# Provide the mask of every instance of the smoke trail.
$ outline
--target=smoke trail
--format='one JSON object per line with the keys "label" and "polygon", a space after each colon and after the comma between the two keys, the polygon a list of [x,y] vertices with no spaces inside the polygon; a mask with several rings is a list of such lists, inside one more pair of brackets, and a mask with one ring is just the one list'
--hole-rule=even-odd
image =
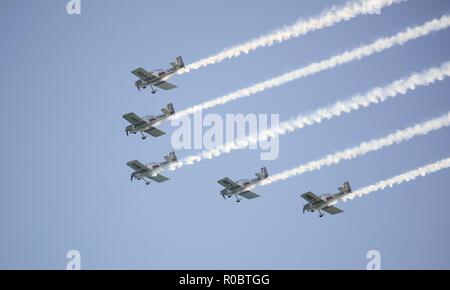
{"label": "smoke trail", "polygon": [[349,20],[359,15],[380,13],[381,9],[392,5],[401,2],[401,0],[373,0],[347,2],[344,6],[328,9],[317,16],[312,17],[306,20],[299,20],[293,24],[239,45],[234,46],[219,53],[193,63],[188,65],[182,70],[177,73],[182,74],[213,64],[218,63],[226,59],[234,58],[239,56],[243,53],[247,54],[261,47],[270,46],[276,43],[279,43],[292,38],[301,36],[313,31],[332,26],[340,22]]}
{"label": "smoke trail", "polygon": [[320,108],[307,115],[300,115],[288,121],[280,123],[278,127],[268,129],[261,132],[257,135],[251,135],[217,147],[213,149],[202,152],[198,155],[189,156],[179,161],[170,168],[174,169],[179,168],[185,165],[190,165],[205,159],[210,159],[235,150],[245,148],[250,145],[273,138],[279,135],[284,135],[311,125],[317,124],[335,117],[375,104],[383,102],[387,99],[406,94],[408,91],[416,89],[419,86],[427,86],[432,84],[437,81],[441,81],[450,75],[450,62],[446,62],[439,67],[432,67],[420,73],[414,73],[407,77],[393,82],[387,86],[374,88],[363,95],[357,95],[342,101],[339,101],[326,107]]}
{"label": "smoke trail", "polygon": [[438,19],[434,19],[414,28],[408,28],[404,31],[390,37],[379,39],[372,43],[343,53],[322,61],[311,64],[307,66],[284,74],[229,94],[191,107],[176,113],[168,118],[171,120],[177,119],[199,111],[227,103],[234,100],[252,95],[270,88],[277,87],[291,81],[317,73],[324,70],[330,69],[343,64],[369,56],[375,53],[383,51],[396,45],[402,45],[409,41],[446,28],[450,25],[450,15],[445,15]]}
{"label": "smoke trail", "polygon": [[390,134],[385,137],[364,142],[357,146],[332,154],[330,154],[321,159],[315,160],[286,171],[271,176],[261,182],[262,185],[266,185],[308,172],[318,170],[325,166],[337,164],[343,160],[349,160],[366,154],[370,152],[376,151],[384,148],[410,139],[419,135],[425,135],[432,131],[434,131],[450,125],[450,111],[444,115],[438,118],[427,121]]}
{"label": "smoke trail", "polygon": [[387,187],[393,187],[394,185],[398,185],[402,183],[407,182],[414,180],[418,177],[422,176],[423,177],[441,170],[444,169],[450,168],[450,158],[446,158],[441,160],[407,172],[396,176],[389,179],[378,182],[374,184],[357,190],[344,196],[341,200],[345,201],[348,199],[352,199],[355,197],[360,197],[371,193],[377,191],[385,189]]}

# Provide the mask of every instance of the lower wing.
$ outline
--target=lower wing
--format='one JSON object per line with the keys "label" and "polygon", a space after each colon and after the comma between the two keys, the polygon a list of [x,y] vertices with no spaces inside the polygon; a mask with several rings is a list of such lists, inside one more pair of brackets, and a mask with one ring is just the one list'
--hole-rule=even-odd
{"label": "lower wing", "polygon": [[165,81],[161,81],[163,82],[159,82],[155,84],[154,85],[164,90],[169,90],[177,87],[177,86]]}
{"label": "lower wing", "polygon": [[154,137],[158,137],[165,134],[165,132],[158,129],[154,127],[150,127],[149,129],[142,131]]}
{"label": "lower wing", "polygon": [[246,191],[242,193],[239,195],[247,199],[251,199],[256,198],[261,196],[253,192],[249,191]]}
{"label": "lower wing", "polygon": [[149,176],[149,178],[156,182],[160,183],[166,181],[170,179],[160,174],[158,174],[154,176]]}
{"label": "lower wing", "polygon": [[336,207],[332,206],[328,206],[328,207],[323,208],[323,212],[324,211],[332,215],[333,215],[343,212],[342,210]]}

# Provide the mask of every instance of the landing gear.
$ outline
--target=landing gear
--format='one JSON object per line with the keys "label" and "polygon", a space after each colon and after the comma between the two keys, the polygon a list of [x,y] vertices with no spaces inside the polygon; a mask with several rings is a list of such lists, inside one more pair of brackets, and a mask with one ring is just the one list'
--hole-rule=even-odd
{"label": "landing gear", "polygon": [[319,217],[323,217],[324,215],[319,209],[318,211],[319,213]]}
{"label": "landing gear", "polygon": [[150,86],[152,90],[152,94],[154,94],[158,91],[154,89],[152,85],[150,85]]}
{"label": "landing gear", "polygon": [[141,135],[142,135],[141,139],[144,140],[145,140],[147,136],[144,135],[142,131],[141,130]]}
{"label": "landing gear", "polygon": [[236,202],[240,202],[241,200],[242,199],[238,198],[237,194],[235,194],[236,200]]}
{"label": "landing gear", "polygon": [[149,185],[150,183],[151,182],[142,177],[142,180],[146,183],[144,184]]}

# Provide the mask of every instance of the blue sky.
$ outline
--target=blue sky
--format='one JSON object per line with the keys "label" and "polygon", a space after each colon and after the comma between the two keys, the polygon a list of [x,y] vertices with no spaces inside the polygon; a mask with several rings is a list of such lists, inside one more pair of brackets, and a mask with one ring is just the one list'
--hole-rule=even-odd
{"label": "blue sky", "polygon": [[[355,189],[449,156],[450,129],[443,129],[387,149],[311,173],[256,189],[262,198],[238,203],[219,197],[218,179],[250,177],[262,166],[275,173],[407,126],[439,116],[450,109],[448,80],[410,92],[406,95],[281,137],[279,159],[261,162],[258,150],[242,150],[169,173],[170,182],[149,185],[129,181],[130,170],[125,164],[128,160],[158,161],[171,150],[170,135],[176,128],[166,124],[162,126],[168,135],[143,141],[137,136],[125,137],[123,114],[132,111],[141,115],[155,113],[170,101],[179,110],[314,62],[450,12],[450,2],[412,0],[384,9],[380,15],[364,16],[230,60],[173,78],[177,89],[152,95],[149,91],[137,92],[131,71],[137,67],[164,67],[179,54],[189,63],[287,24],[320,13],[324,8],[346,1],[194,1],[122,1],[82,0],[82,14],[70,16],[65,11],[66,1],[3,1],[0,10],[1,53],[0,60],[0,122],[2,137],[0,188],[0,268],[40,268],[65,269],[67,250],[78,249],[82,258],[82,268],[224,269],[365,269],[366,253],[373,248],[381,252],[382,268],[450,268],[449,202],[449,170],[341,204],[344,214],[319,218],[315,214],[303,215],[301,209],[304,203],[299,194],[310,190],[318,194],[333,192],[347,179]],[[282,120],[333,102],[449,60],[450,31],[444,30],[383,52],[210,110],[204,113],[278,113]],[[191,150],[179,150],[179,158],[192,154]]]}

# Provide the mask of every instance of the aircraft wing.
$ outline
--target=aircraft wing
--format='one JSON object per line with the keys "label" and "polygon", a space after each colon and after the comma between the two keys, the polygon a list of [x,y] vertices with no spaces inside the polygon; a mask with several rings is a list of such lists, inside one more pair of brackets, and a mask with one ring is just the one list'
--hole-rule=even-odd
{"label": "aircraft wing", "polygon": [[343,212],[342,210],[336,207],[332,206],[328,206],[328,207],[323,208],[324,211],[332,215],[337,214]]}
{"label": "aircraft wing", "polygon": [[170,179],[160,174],[158,174],[154,176],[147,176],[154,181],[155,181],[159,183],[169,180]]}
{"label": "aircraft wing", "polygon": [[144,69],[141,67],[138,68],[132,71],[132,75],[133,74],[139,78],[145,80],[155,78],[157,78],[149,72]]}
{"label": "aircraft wing", "polygon": [[177,86],[165,81],[160,82],[155,84],[154,85],[164,90],[169,90],[177,87]]}
{"label": "aircraft wing", "polygon": [[148,170],[148,168],[144,165],[138,161],[136,160],[131,161],[127,162],[127,165],[136,171],[141,171]]}
{"label": "aircraft wing", "polygon": [[158,129],[154,127],[150,127],[149,129],[143,131],[150,135],[154,137],[158,137],[165,134],[165,132]]}
{"label": "aircraft wing", "polygon": [[304,193],[300,196],[303,198],[307,201],[313,205],[316,205],[322,202],[324,202],[319,197],[310,191],[305,193]]}
{"label": "aircraft wing", "polygon": [[134,113],[128,113],[124,115],[123,116],[124,120],[125,119],[133,125],[137,127],[141,126],[145,124],[147,124],[147,122],[140,117]]}
{"label": "aircraft wing", "polygon": [[261,196],[253,192],[249,191],[246,191],[244,192],[239,195],[245,198],[250,199],[256,198]]}
{"label": "aircraft wing", "polygon": [[226,188],[231,191],[235,190],[241,187],[241,186],[227,177],[218,181],[218,183],[225,187]]}

